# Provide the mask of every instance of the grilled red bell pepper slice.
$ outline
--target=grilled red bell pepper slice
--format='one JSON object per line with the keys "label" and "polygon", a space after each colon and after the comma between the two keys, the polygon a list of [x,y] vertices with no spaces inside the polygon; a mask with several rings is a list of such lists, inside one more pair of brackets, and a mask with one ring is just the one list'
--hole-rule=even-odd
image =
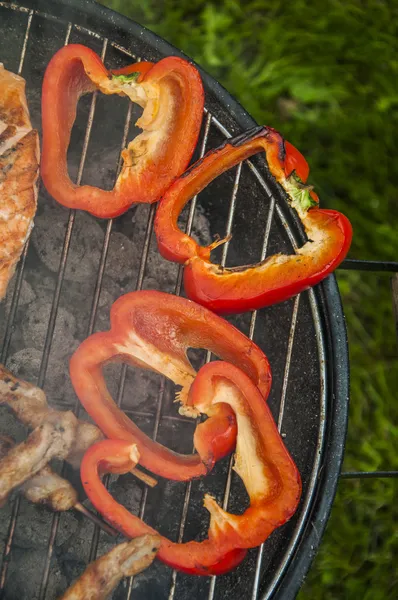
{"label": "grilled red bell pepper slice", "polygon": [[177,480],[186,480],[203,475],[211,469],[216,461],[233,450],[236,440],[236,424],[233,411],[226,406],[221,405],[215,408],[211,417],[196,427],[194,438],[194,445],[198,453],[189,456],[175,453],[146,436],[116,405],[107,389],[102,370],[104,363],[120,360],[161,373],[183,388],[176,396],[182,403],[180,411],[192,417],[186,400],[196,373],[187,357],[187,348],[205,348],[224,360],[240,366],[259,389],[264,401],[268,395],[271,383],[271,370],[266,356],[252,341],[226,321],[201,306],[183,298],[155,291],[138,291],[121,296],[111,307],[111,331],[93,334],[82,343],[71,358],[70,365],[71,380],[78,397],[89,414],[107,437],[138,444],[141,456],[140,462],[151,471],[161,476]]}
{"label": "grilled red bell pepper slice", "polygon": [[[151,203],[158,200],[175,178],[181,174],[188,165],[196,144],[200,130],[204,103],[204,94],[200,76],[196,68],[185,60],[177,57],[168,57],[156,63],[141,62],[115,71],[108,70],[95,52],[82,45],[70,44],[59,50],[50,61],[44,76],[42,99],[43,142],[42,147],[41,172],[44,183],[49,193],[60,203],[68,207],[85,210],[99,217],[108,218],[120,215],[136,202]],[[136,124],[144,131],[133,140],[122,153],[123,166],[113,190],[107,191],[87,185],[79,186],[74,184],[68,175],[67,162],[67,153],[72,128],[76,115],[76,107],[81,94],[98,90],[106,94],[117,94],[128,97],[145,109]]]}
{"label": "grilled red bell pepper slice", "polygon": [[[242,479],[250,499],[250,506],[240,515],[234,515],[222,509],[210,495],[205,494],[204,505],[211,515],[208,538],[201,542],[192,541],[179,544],[162,537],[158,557],[167,564],[185,572],[202,575],[218,574],[232,568],[243,558],[241,553],[262,543],[278,527],[285,523],[295,513],[301,493],[301,482],[298,470],[283,443],[269,409],[258,389],[244,372],[229,363],[216,361],[205,365],[199,372],[191,388],[188,403],[192,408],[210,417],[217,406],[226,404],[234,411],[238,425],[236,452],[234,469]],[[115,501],[100,480],[99,473],[111,469],[126,473],[139,459],[139,451],[136,446],[120,440],[105,440],[89,448],[81,463],[81,479],[86,492],[95,507],[107,521],[128,537],[134,537],[155,531]]]}
{"label": "grilled red bell pepper slice", "polygon": [[[345,216],[338,212],[318,208],[318,196],[305,183],[309,170],[304,157],[276,131],[267,127],[258,127],[235,138],[227,140],[222,146],[209,152],[189,169],[167,190],[158,207],[155,223],[155,228],[159,249],[163,257],[185,265],[184,276],[185,291],[191,299],[219,313],[233,313],[256,309],[285,300],[305,290],[321,281],[337,267],[347,254],[352,238],[351,224]],[[243,267],[229,268],[214,264],[210,260],[211,250],[224,241],[214,243],[206,247],[198,245],[194,239],[180,230],[177,223],[179,214],[188,201],[205,187],[218,175],[261,150],[265,152],[268,168],[273,176],[286,192],[289,204],[297,211],[309,240],[292,255],[276,254],[257,264]]]}

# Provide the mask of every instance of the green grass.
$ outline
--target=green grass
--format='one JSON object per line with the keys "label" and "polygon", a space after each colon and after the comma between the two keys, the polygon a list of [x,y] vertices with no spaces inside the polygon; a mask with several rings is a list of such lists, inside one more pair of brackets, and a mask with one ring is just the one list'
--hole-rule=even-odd
{"label": "green grass", "polygon": [[[398,252],[398,162],[397,158],[398,110],[398,3],[379,0],[326,0],[319,2],[264,0],[221,0],[213,3],[200,0],[142,0],[135,2],[104,0],[105,4],[145,25],[187,53],[226,87],[257,121],[277,128],[306,155],[311,167],[311,182],[315,185],[323,204],[342,210],[352,221],[355,233],[350,257],[397,260]],[[398,385],[397,342],[393,325],[389,276],[341,271],[338,277],[348,324],[351,364],[351,408],[344,469],[397,469],[398,406],[396,400]],[[397,510],[397,484],[393,480],[361,481],[341,481],[322,547],[300,594],[300,599],[388,600],[398,598],[398,584],[394,556],[398,555]]]}

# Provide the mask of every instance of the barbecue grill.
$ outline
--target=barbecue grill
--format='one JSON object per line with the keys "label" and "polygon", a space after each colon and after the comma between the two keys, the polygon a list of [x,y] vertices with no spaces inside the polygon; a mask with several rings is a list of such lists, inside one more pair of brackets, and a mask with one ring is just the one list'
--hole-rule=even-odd
{"label": "barbecue grill", "polygon": [[[147,572],[119,585],[112,598],[169,599],[244,597],[267,599],[294,598],[317,550],[331,507],[339,475],[346,431],[348,400],[348,355],[344,319],[335,277],[330,277],[315,289],[285,303],[229,319],[267,352],[272,368],[274,381],[269,402],[281,434],[303,477],[302,501],[293,519],[273,534],[260,548],[251,550],[243,564],[227,576],[207,578],[192,577],[173,571],[158,561]],[[39,206],[33,231],[0,311],[1,361],[18,375],[44,388],[51,406],[83,413],[68,379],[67,360],[87,334],[108,328],[110,306],[119,295],[135,289],[154,289],[182,294],[181,268],[160,258],[153,235],[154,206],[137,205],[116,220],[104,221],[58,206],[40,185]],[[142,27],[90,1],[66,0],[55,3],[45,0],[24,0],[23,5],[0,1],[0,58],[7,68],[23,75],[27,82],[27,94],[33,125],[40,130],[40,96],[43,72],[53,53],[66,43],[83,43],[97,52],[109,67],[117,68],[140,59],[154,61],[168,55],[183,54]],[[233,234],[232,240],[217,250],[220,263],[230,266],[255,262],[274,252],[291,252],[305,237],[281,190],[275,186],[260,155],[256,156],[221,176],[190,203],[180,219],[183,226],[205,244],[216,235]],[[90,560],[110,549],[114,541],[82,516],[70,513],[53,514],[18,497],[0,512],[0,528],[4,546],[0,578],[2,599],[52,599],[60,595]],[[204,539],[209,522],[201,501],[206,490],[232,512],[241,512],[247,501],[243,486],[231,469],[232,459],[226,458],[203,480],[186,483],[161,481],[156,488],[148,490],[130,476],[108,478],[108,484],[119,501],[173,540]],[[123,98],[95,94],[81,99],[69,151],[70,171],[76,181],[111,189],[120,167],[119,152],[137,132],[134,124],[141,111]],[[145,432],[176,451],[190,453],[195,423],[177,414],[173,386],[156,375],[121,365],[106,367],[107,384],[117,401]],[[202,131],[195,159],[227,138],[255,125],[249,114],[215,81],[201,70],[207,97]],[[2,429],[19,437],[24,434],[10,417],[1,412]],[[190,355],[195,367],[214,357],[196,351]],[[68,476],[78,488],[78,473],[68,472]]]}

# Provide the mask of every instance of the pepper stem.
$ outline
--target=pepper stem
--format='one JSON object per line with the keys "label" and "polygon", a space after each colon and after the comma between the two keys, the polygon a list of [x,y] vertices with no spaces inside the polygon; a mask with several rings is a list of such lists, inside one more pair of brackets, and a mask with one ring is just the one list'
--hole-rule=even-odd
{"label": "pepper stem", "polygon": [[313,189],[313,186],[304,184],[295,171],[293,171],[285,180],[283,187],[288,194],[291,200],[290,204],[297,212],[302,219],[311,207],[317,206],[317,202],[312,198],[310,193]]}
{"label": "pepper stem", "polygon": [[141,73],[139,72],[131,72],[133,73],[125,74],[119,74],[121,75],[112,74],[112,79],[115,79],[119,81],[124,84],[134,82],[136,82]]}

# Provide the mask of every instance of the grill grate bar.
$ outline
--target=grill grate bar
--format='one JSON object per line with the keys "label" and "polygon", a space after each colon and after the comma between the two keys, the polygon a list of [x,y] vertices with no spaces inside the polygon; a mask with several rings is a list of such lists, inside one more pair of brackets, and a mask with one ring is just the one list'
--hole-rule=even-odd
{"label": "grill grate bar", "polygon": [[56,512],[53,516],[51,528],[50,536],[47,549],[46,559],[43,571],[39,594],[39,600],[44,600],[46,593],[48,584],[50,569],[51,560],[54,548],[55,541],[58,530],[60,519],[60,513]]}
{"label": "grill grate bar", "polygon": [[298,312],[300,297],[299,295],[294,299],[294,303],[292,317],[288,345],[284,373],[282,390],[281,397],[278,420],[278,429],[281,433],[281,427],[283,419],[285,407],[287,390],[290,368],[294,338],[297,321]]}
{"label": "grill grate bar", "polygon": [[[309,488],[301,509],[301,517],[294,530],[288,547],[285,553],[284,558],[271,582],[267,588],[266,593],[262,596],[262,600],[270,600],[286,569],[295,552],[296,546],[304,529],[306,520],[308,516],[313,498],[315,494],[316,484],[318,480],[325,432],[326,394],[325,350],[322,340],[322,335],[319,323],[315,316],[315,312],[316,302],[314,290],[312,289],[308,292],[311,306],[314,316],[314,323],[317,325],[316,330],[316,335],[318,343],[320,371],[320,387],[321,391],[320,404],[320,424],[317,442],[316,455],[311,474]],[[257,598],[259,591],[259,576],[257,576],[257,571],[261,566],[261,559],[263,555],[263,544],[260,548],[259,556],[256,567],[256,574],[255,580],[257,584],[256,594],[253,593],[252,600]],[[297,321],[294,317],[293,311],[289,340],[293,338]],[[300,296],[295,299],[294,312],[297,300],[297,308]],[[290,368],[290,362],[286,361],[286,367]],[[278,420],[278,429],[280,430],[279,419]],[[282,215],[282,223],[285,222]]]}
{"label": "grill grate bar", "polygon": [[[227,510],[231,488],[232,476],[232,470],[234,462],[234,454],[231,454],[229,461],[228,468],[227,478],[224,493],[223,502],[222,506],[223,510]],[[217,579],[218,578],[212,575],[209,588],[208,600],[212,600],[214,596]]]}
{"label": "grill grate bar", "polygon": [[10,310],[8,315],[1,355],[1,362],[5,365],[13,331],[13,327],[22,286],[23,275],[30,241],[30,234],[26,241],[17,269],[16,279],[12,297]]}
{"label": "grill grate bar", "polygon": [[[183,539],[184,530],[188,512],[190,497],[192,489],[192,479],[187,484],[184,499],[183,507],[182,511],[177,542],[181,543]],[[176,588],[176,584],[178,571],[174,569],[172,573],[170,590],[168,600],[173,600],[175,594]]]}
{"label": "grill grate bar", "polygon": [[120,45],[115,42],[111,42],[111,46],[115,49],[139,62],[140,58],[136,58],[138,57],[133,53],[127,49]]}
{"label": "grill grate bar", "polygon": [[[150,243],[156,207],[153,203],[150,208],[147,223],[144,242],[141,257],[140,266],[135,289],[139,291],[142,287],[148,256]],[[122,366],[118,389],[118,393],[116,402],[119,407],[121,404],[124,392],[127,369],[127,365],[123,364]],[[100,530],[98,526],[95,526],[90,549],[90,555],[89,560],[92,561],[96,556],[98,548]],[[105,484],[108,485],[109,481],[109,476],[105,479]],[[125,126],[126,139],[127,141],[127,129]],[[96,313],[97,307],[94,307],[95,311]],[[129,581],[129,590],[131,586]]]}
{"label": "grill grate bar", "polygon": [[[287,352],[284,371],[283,382],[278,419],[278,429],[280,432],[284,413],[291,358],[295,331],[297,320],[298,309],[300,296],[297,296],[294,302]],[[263,184],[265,191],[270,195],[271,201],[265,232],[261,260],[264,260],[266,255],[271,227],[276,205],[275,199],[271,192],[254,165],[251,163],[252,170]],[[257,598],[259,589],[261,568],[264,549],[264,544],[261,544],[258,550],[254,577],[253,581],[252,600]],[[257,316],[257,311],[254,311],[251,319],[249,337],[253,338]],[[293,248],[297,247],[293,243]]]}
{"label": "grill grate bar", "polygon": [[[271,194],[268,216],[264,236],[262,250],[260,258],[260,261],[263,261],[266,257],[272,221],[274,215],[276,200],[275,202],[275,197]],[[257,317],[258,311],[253,311],[250,321],[249,334],[249,338],[253,339]],[[264,186],[265,191],[270,194],[268,186]]]}
{"label": "grill grate bar", "polygon": [[[186,425],[195,423],[193,421],[188,419],[181,416],[169,415],[162,415],[162,419],[168,421],[172,421],[182,423]],[[124,409],[124,411],[127,415],[131,414],[132,416],[139,417],[143,417],[152,418],[155,416],[154,413],[144,411],[140,411]]]}
{"label": "grill grate bar", "polygon": [[33,10],[30,10],[25,34],[20,59],[18,70],[18,74],[20,75],[22,71],[24,61],[25,57],[28,40],[32,21],[33,15]]}
{"label": "grill grate bar", "polygon": [[2,560],[2,568],[0,578],[0,598],[3,599],[4,595],[4,588],[6,581],[8,568],[10,560],[10,554],[12,546],[16,525],[17,520],[20,508],[21,497],[22,496],[18,495],[14,502],[12,511],[10,519],[9,527]]}
{"label": "grill grate bar", "polygon": [[227,238],[231,235],[232,229],[233,220],[236,208],[236,200],[238,191],[242,168],[242,163],[239,163],[237,167],[236,172],[234,184],[231,198],[231,202],[226,226],[225,236],[227,241],[223,244],[221,262],[221,266],[225,266],[230,240]]}
{"label": "grill grate bar", "polygon": [[[265,259],[267,250],[272,221],[275,209],[275,199],[272,194],[271,198],[269,211],[266,226],[263,245],[261,256],[261,261]],[[258,550],[254,577],[253,582],[253,594],[256,598],[258,592],[262,560],[264,548],[264,544],[261,544]],[[249,335],[250,339],[253,339],[257,317],[257,311],[253,311],[250,322]]]}

